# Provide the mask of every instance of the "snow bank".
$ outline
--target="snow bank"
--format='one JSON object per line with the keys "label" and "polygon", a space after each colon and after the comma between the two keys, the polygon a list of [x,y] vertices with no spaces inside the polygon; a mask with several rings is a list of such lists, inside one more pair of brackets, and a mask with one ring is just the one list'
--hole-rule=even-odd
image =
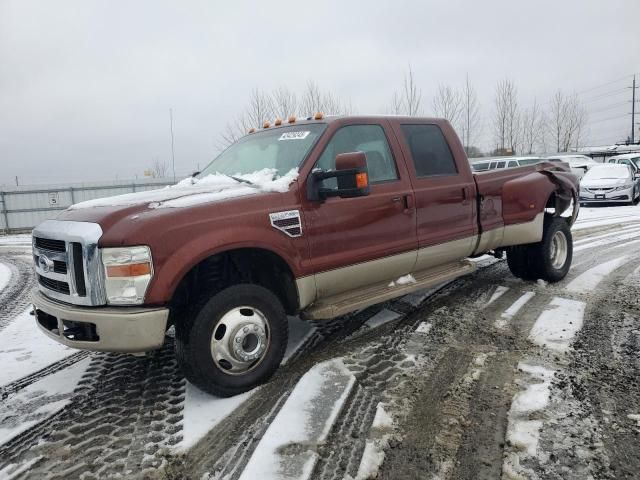
{"label": "snow bank", "polygon": [[147,203],[149,208],[153,209],[162,208],[180,208],[254,194],[270,192],[284,192],[288,191],[290,184],[298,178],[298,169],[293,169],[283,176],[276,177],[277,171],[273,169],[264,169],[250,174],[238,174],[237,177],[252,183],[239,182],[228,176],[217,173],[198,179],[190,177],[179,182],[175,185],[161,189],[127,194],[86,201],[71,206],[70,209],[79,209],[96,207],[127,206],[143,204]]}
{"label": "snow bank", "polygon": [[584,319],[584,313],[586,305],[584,302],[554,297],[550,303],[548,308],[541,313],[530,331],[529,338],[533,343],[561,353],[566,352],[576,334],[582,327]]}
{"label": "snow bank", "polygon": [[90,363],[91,359],[87,358],[71,366],[45,377],[3,400],[0,406],[0,446],[26,430],[52,416],[70,403],[73,392]]}
{"label": "snow bank", "polygon": [[506,293],[509,289],[508,287],[500,286],[498,286],[490,298],[481,308],[485,308],[492,304],[493,303]]}
{"label": "snow bank", "polygon": [[506,310],[502,313],[500,318],[496,320],[494,324],[496,328],[502,329],[505,328],[508,323],[528,301],[535,296],[535,292],[527,291],[519,298]]}
{"label": "snow bank", "polygon": [[507,433],[507,439],[514,447],[530,456],[536,456],[540,433],[543,424],[541,420],[529,419],[533,413],[542,411],[547,407],[549,402],[551,381],[555,372],[544,367],[531,365],[520,362],[517,369],[527,375],[522,383],[523,389],[515,395],[509,413],[509,419]]}
{"label": "snow bank", "polygon": [[603,237],[599,240],[589,239],[593,241],[585,242],[581,243],[574,247],[573,251],[578,252],[583,250],[597,247],[604,246],[621,241],[626,240],[638,239],[638,231],[634,230],[629,233],[616,232],[615,234],[610,234],[606,237]]}
{"label": "snow bank", "polygon": [[[318,459],[314,446],[321,444],[325,441],[355,382],[355,378],[346,368],[340,358],[316,364],[299,381],[276,417],[266,431],[241,475],[240,480],[252,480],[260,478],[277,479],[308,479]],[[287,454],[287,448],[296,445],[302,448],[294,448]]]}
{"label": "snow bank", "polygon": [[379,403],[377,406],[376,413],[371,427],[370,438],[366,442],[355,479],[348,476],[344,479],[361,480],[366,480],[376,478],[379,470],[385,458],[385,450],[388,446],[389,440],[393,431],[393,420],[389,414],[385,411],[383,404]]}
{"label": "snow bank", "polygon": [[392,311],[388,309],[383,309],[364,323],[370,328],[375,328],[394,320],[395,320],[403,315],[396,312]]}
{"label": "snow bank", "polygon": [[0,387],[37,371],[78,351],[62,345],[50,339],[41,332],[37,326],[34,317],[30,315],[31,306],[26,311],[15,318],[2,331],[0,335],[0,376]]}
{"label": "snow bank", "polygon": [[602,226],[635,222],[640,221],[640,210],[635,206],[616,206],[612,207],[584,207],[580,209],[578,220],[573,226],[571,230],[577,230]]}
{"label": "snow bank", "polygon": [[10,268],[6,265],[2,263],[0,263],[0,292],[8,285],[11,278],[12,273]]}
{"label": "snow bank", "polygon": [[428,334],[432,328],[432,324],[430,323],[425,322],[421,322],[418,326],[415,331],[417,333]]}
{"label": "snow bank", "polygon": [[625,263],[628,257],[623,256],[598,265],[584,272],[569,283],[566,287],[567,291],[578,293],[588,293],[594,290],[597,286],[606,276],[610,274],[620,266]]}
{"label": "snow bank", "polygon": [[411,284],[416,282],[415,278],[410,274],[407,275],[403,276],[402,276],[397,279],[397,280],[390,282],[389,287],[399,286]]}
{"label": "snow bank", "polygon": [[32,246],[32,236],[29,234],[18,234],[16,235],[0,235],[0,246]]}
{"label": "snow bank", "polygon": [[191,448],[212,429],[227,417],[256,392],[259,391],[259,388],[228,398],[220,398],[204,392],[187,381],[183,411],[183,417],[182,440],[176,445],[175,450],[178,452],[185,452]]}

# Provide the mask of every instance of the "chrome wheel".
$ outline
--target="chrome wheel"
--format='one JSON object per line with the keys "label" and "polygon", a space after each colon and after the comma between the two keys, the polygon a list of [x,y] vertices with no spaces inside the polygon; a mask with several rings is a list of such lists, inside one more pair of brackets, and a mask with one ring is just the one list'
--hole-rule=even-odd
{"label": "chrome wheel", "polygon": [[551,242],[551,247],[550,256],[552,267],[556,269],[561,269],[564,265],[567,259],[568,253],[568,244],[567,239],[565,235],[562,231],[557,231],[554,235]]}
{"label": "chrome wheel", "polygon": [[257,309],[247,306],[232,309],[223,315],[214,328],[211,340],[211,355],[216,365],[223,371],[231,375],[242,375],[254,369],[264,358],[268,350],[270,337],[269,332],[269,324],[265,315]]}

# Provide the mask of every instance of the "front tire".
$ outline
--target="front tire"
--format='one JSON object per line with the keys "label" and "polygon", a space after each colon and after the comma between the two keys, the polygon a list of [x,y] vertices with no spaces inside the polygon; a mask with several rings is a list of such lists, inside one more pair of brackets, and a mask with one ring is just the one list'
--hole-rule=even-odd
{"label": "front tire", "polygon": [[272,292],[261,286],[250,284],[241,284],[226,288],[199,302],[190,314],[176,325],[176,357],[188,381],[207,392],[224,398],[245,392],[267,381],[279,367],[286,349],[288,338],[288,322],[283,306],[279,300]]}
{"label": "front tire", "polygon": [[549,282],[557,282],[566,277],[572,263],[573,245],[572,235],[569,225],[565,219],[560,217],[551,217],[545,224],[545,228],[542,241],[532,246],[532,263],[537,266],[537,277]]}

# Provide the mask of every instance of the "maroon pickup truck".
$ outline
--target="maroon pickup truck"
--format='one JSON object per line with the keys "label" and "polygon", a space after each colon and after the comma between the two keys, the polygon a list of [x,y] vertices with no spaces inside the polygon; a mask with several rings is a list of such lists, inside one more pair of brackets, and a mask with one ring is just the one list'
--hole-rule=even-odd
{"label": "maroon pickup truck", "polygon": [[563,166],[551,163],[473,174],[459,139],[447,120],[404,117],[324,117],[320,114],[301,122],[292,117],[248,134],[225,150],[201,172],[169,188],[81,202],[62,212],[57,219],[43,222],[33,232],[34,262],[39,287],[32,297],[38,326],[45,334],[66,345],[87,350],[141,353],[162,347],[168,327],[175,326],[175,352],[187,378],[206,391],[225,397],[245,391],[267,380],[281,363],[288,338],[287,314],[318,321],[332,318],[473,272],[475,265],[466,258],[485,254],[506,255],[510,271],[519,278],[558,281],[566,275],[572,260],[571,226],[578,214],[578,180]]}

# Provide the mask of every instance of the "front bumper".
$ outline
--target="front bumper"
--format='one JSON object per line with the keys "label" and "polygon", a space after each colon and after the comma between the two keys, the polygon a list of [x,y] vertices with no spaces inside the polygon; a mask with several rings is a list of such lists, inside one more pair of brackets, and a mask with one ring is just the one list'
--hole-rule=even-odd
{"label": "front bumper", "polygon": [[32,299],[38,327],[48,336],[60,343],[75,348],[95,351],[139,353],[157,349],[163,346],[169,312],[168,308],[120,307],[82,307],[65,304],[50,299],[38,291],[34,291]]}
{"label": "front bumper", "polygon": [[623,190],[603,192],[599,194],[586,191],[580,191],[579,198],[580,202],[586,203],[597,202],[601,203],[618,202],[627,202],[631,201],[633,193],[633,188]]}

